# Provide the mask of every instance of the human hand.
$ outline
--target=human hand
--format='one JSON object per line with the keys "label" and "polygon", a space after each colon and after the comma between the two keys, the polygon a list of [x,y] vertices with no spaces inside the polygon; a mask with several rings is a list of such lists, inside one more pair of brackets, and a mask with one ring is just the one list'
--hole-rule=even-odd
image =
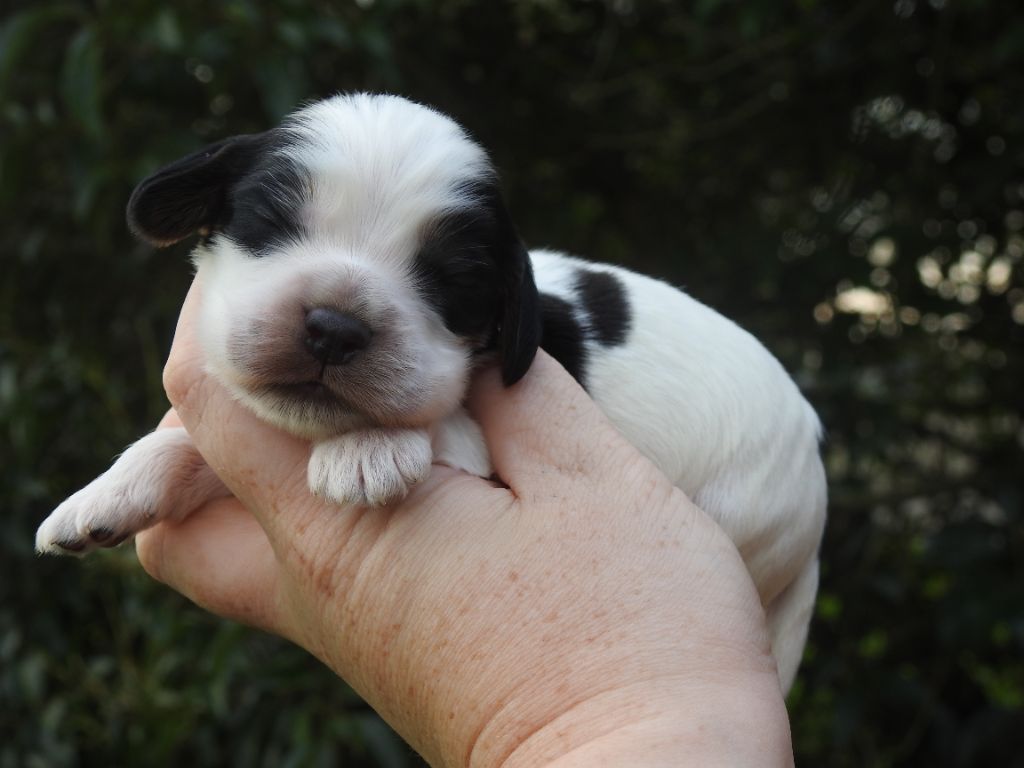
{"label": "human hand", "polygon": [[720,529],[615,431],[578,385],[552,360],[542,353],[524,380],[506,391],[494,370],[479,374],[469,403],[507,488],[439,466],[397,508],[338,508],[311,496],[307,486],[308,443],[273,429],[242,408],[204,369],[196,331],[198,292],[194,287],[184,307],[164,380],[173,406],[204,457],[236,496],[206,504],[178,525],[164,524],[138,535],[138,555],[147,571],[210,611],[281,634],[309,650],[343,678],[433,765],[788,765],[792,760],[786,716],[758,595],[734,546]]}

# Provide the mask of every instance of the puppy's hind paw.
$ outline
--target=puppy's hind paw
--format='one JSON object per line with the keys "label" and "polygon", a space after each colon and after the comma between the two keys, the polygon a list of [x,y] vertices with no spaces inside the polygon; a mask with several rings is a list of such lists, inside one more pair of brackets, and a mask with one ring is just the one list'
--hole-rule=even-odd
{"label": "puppy's hind paw", "polygon": [[405,497],[413,485],[425,478],[429,474],[432,458],[432,452],[429,435],[425,430],[389,428],[356,430],[317,444],[313,448],[308,468],[309,489],[316,495],[334,503],[361,506],[383,506],[395,503]]}

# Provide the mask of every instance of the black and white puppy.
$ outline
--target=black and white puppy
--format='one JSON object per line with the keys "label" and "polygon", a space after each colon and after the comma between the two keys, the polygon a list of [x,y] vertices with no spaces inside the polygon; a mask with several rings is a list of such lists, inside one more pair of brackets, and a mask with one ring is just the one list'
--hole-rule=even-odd
{"label": "black and white puppy", "polygon": [[[203,236],[193,255],[203,286],[201,338],[209,370],[262,419],[314,442],[308,470],[311,492],[338,503],[381,505],[399,500],[438,461],[486,477],[492,471],[480,431],[462,408],[470,372],[478,361],[497,356],[507,385],[523,377],[541,345],[580,381],[618,429],[724,528],[740,549],[766,608],[782,687],[788,690],[800,661],[818,583],[818,548],[825,519],[826,487],[818,449],[820,426],[815,414],[778,362],[749,333],[669,285],[619,268],[594,264],[549,251],[526,252],[502,201],[496,174],[485,152],[452,119],[396,96],[355,95],[330,98],[303,109],[269,132],[226,139],[169,165],[140,183],[128,205],[128,223],[138,235],[156,245],[168,245],[198,233]],[[78,553],[113,544],[163,519],[180,519],[205,499],[225,492],[181,428],[153,432],[126,450],[109,471],[59,506],[39,528],[35,545],[40,552]]]}

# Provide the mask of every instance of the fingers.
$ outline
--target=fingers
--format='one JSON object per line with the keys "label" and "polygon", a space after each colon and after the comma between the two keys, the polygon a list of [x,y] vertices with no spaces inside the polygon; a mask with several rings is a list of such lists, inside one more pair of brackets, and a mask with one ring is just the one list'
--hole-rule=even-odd
{"label": "fingers", "polygon": [[217,614],[280,634],[284,633],[278,603],[278,564],[266,535],[257,521],[235,499],[221,499],[202,507],[179,524],[162,524],[139,534],[135,540],[138,557],[145,570],[154,578],[165,583],[200,606]]}
{"label": "fingers", "polygon": [[294,509],[283,501],[299,494],[308,495],[305,470],[309,455],[309,444],[269,426],[243,406],[216,380],[206,372],[198,335],[200,282],[197,276],[183,306],[170,356],[164,372],[164,385],[175,412],[193,439],[201,455],[235,495],[267,526],[275,526],[273,511]]}
{"label": "fingers", "polygon": [[468,404],[470,412],[480,425],[498,473],[513,490],[519,492],[549,478],[552,471],[578,475],[595,468],[595,462],[606,459],[606,449],[615,450],[625,443],[580,385],[550,356],[540,351],[525,378],[511,387],[504,387],[497,369],[484,370],[475,379]]}

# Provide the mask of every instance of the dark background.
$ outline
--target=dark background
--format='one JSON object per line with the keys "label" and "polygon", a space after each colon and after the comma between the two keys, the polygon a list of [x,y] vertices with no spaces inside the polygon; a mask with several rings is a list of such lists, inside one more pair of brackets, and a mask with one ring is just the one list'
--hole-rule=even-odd
{"label": "dark background", "polygon": [[792,372],[823,418],[831,498],[820,600],[800,680],[788,700],[799,765],[1024,766],[1024,532],[1021,528],[1024,463],[1024,15],[1015,3],[974,0],[604,2],[365,0],[357,2],[56,2],[7,3],[0,25],[0,493],[5,529],[0,538],[0,766],[199,766],[414,765],[413,755],[330,672],[284,642],[208,616],[142,575],[130,547],[81,560],[34,557],[32,532],[54,504],[100,472],[123,446],[150,428],[166,408],[159,375],[190,274],[185,247],[157,252],[130,239],[122,213],[133,184],[160,164],[228,134],[265,129],[303,101],[343,90],[393,91],[435,105],[467,126],[494,154],[525,240],[629,266],[669,279],[756,333]]}

